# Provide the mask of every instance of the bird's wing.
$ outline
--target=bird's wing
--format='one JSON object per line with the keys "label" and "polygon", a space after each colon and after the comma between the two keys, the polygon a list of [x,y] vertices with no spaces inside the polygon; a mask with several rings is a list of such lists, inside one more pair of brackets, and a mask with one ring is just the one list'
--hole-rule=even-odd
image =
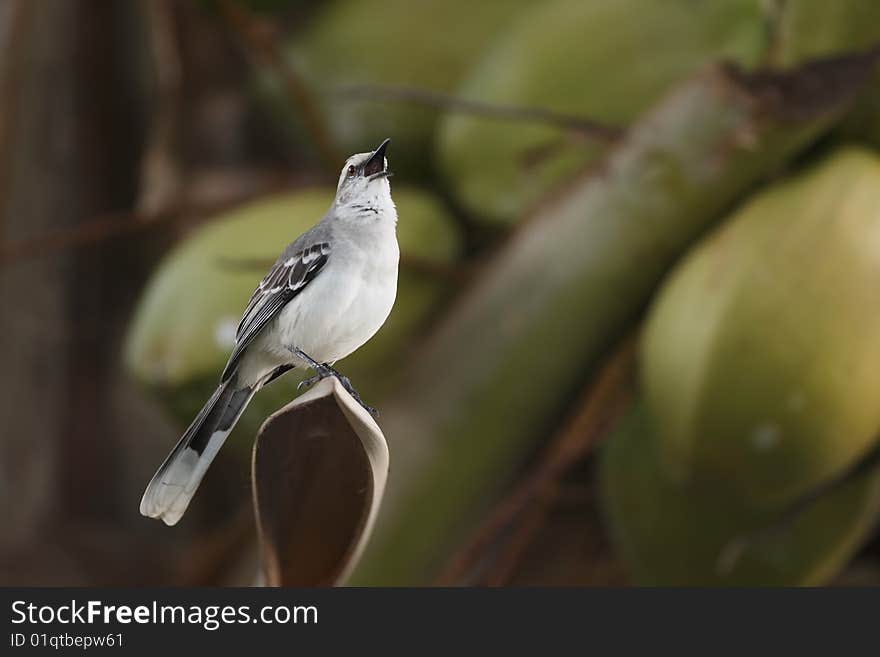
{"label": "bird's wing", "polygon": [[254,292],[243,314],[237,330],[235,347],[221,377],[221,382],[225,382],[232,374],[246,348],[269,322],[275,318],[284,306],[300,293],[318,274],[328,261],[331,249],[329,242],[319,242],[296,252],[289,256],[282,256],[272,267]]}

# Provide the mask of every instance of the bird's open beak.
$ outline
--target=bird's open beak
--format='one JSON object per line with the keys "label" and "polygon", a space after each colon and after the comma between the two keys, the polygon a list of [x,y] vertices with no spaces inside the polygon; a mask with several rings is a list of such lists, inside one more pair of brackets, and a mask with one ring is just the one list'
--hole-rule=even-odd
{"label": "bird's open beak", "polygon": [[364,165],[363,174],[367,177],[371,179],[375,177],[381,177],[390,175],[385,169],[385,151],[391,139],[385,139],[373,153]]}

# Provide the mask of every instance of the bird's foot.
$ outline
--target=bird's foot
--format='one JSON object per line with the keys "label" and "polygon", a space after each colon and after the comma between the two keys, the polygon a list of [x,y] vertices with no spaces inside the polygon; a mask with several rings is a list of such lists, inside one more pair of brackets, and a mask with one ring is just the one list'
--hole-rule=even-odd
{"label": "bird's foot", "polygon": [[333,377],[334,375],[343,387],[355,400],[363,408],[373,417],[378,417],[379,413],[376,409],[366,404],[357,392],[353,387],[349,379],[335,370],[331,369]]}
{"label": "bird's foot", "polygon": [[335,375],[331,370],[320,365],[317,367],[313,367],[316,373],[312,376],[305,379],[298,384],[297,389],[299,391],[312,387],[315,384],[324,379]]}
{"label": "bird's foot", "polygon": [[304,380],[298,384],[298,390],[309,388],[321,380],[332,376],[337,379],[344,389],[369,413],[374,417],[378,417],[378,411],[364,402],[352,385],[348,377],[343,375],[327,363],[318,363],[300,351],[296,354],[308,363],[311,368],[315,371],[316,374]]}

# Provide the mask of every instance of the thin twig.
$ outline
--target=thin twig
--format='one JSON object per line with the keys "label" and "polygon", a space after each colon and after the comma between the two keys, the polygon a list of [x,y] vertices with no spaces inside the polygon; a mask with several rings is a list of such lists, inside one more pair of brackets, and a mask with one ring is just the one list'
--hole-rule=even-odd
{"label": "thin twig", "polygon": [[631,397],[631,381],[637,342],[635,336],[629,336],[616,350],[589,385],[576,406],[577,411],[563,427],[549,447],[544,458],[531,474],[505,498],[477,531],[471,541],[450,560],[448,568],[439,577],[437,583],[446,586],[460,584],[469,578],[476,567],[486,562],[485,555],[495,549],[499,552],[487,569],[484,581],[498,586],[509,579],[519,561],[531,544],[536,533],[545,524],[547,512],[559,495],[561,478],[575,465],[587,457],[625,409]]}
{"label": "thin twig", "polygon": [[554,112],[543,108],[535,107],[504,106],[466,99],[426,89],[402,86],[375,84],[351,84],[337,87],[330,95],[340,100],[364,100],[368,101],[406,103],[431,107],[439,107],[451,112],[467,113],[500,120],[539,123],[549,125],[581,135],[605,143],[612,143],[620,139],[625,133],[624,129],[595,121],[584,117]]}
{"label": "thin twig", "polygon": [[326,169],[335,173],[341,162],[340,156],[322,113],[314,99],[311,91],[291,64],[286,60],[276,42],[273,34],[261,20],[257,18],[240,3],[229,0],[221,0],[221,6],[224,17],[230,27],[237,35],[251,57],[273,71],[282,82],[288,101],[295,107],[315,145]]}
{"label": "thin twig", "polygon": [[33,238],[0,243],[0,267],[7,266],[17,262],[39,257],[47,257],[71,249],[85,246],[121,235],[149,229],[161,223],[178,221],[185,222],[220,212],[240,204],[242,199],[231,201],[225,201],[197,206],[179,206],[165,209],[157,213],[147,214],[135,212],[122,212],[103,214],[76,226],[51,231]]}
{"label": "thin twig", "polygon": [[76,226],[51,231],[33,238],[3,243],[0,243],[0,266],[8,266],[19,261],[48,256],[70,249],[98,242],[120,235],[151,228],[159,223],[193,218],[197,213],[202,214],[219,210],[220,206],[198,209],[177,207],[167,209],[150,215],[134,212],[122,212],[103,214]]}
{"label": "thin twig", "polygon": [[49,231],[32,238],[6,242],[0,241],[0,268],[33,258],[46,257],[68,250],[88,246],[121,235],[149,229],[158,224],[166,222],[178,222],[185,224],[203,219],[269,194],[284,192],[294,188],[288,174],[268,172],[263,183],[254,189],[218,200],[201,201],[184,201],[178,205],[166,208],[154,213],[146,213],[135,211],[126,211],[102,214],[70,227]]}

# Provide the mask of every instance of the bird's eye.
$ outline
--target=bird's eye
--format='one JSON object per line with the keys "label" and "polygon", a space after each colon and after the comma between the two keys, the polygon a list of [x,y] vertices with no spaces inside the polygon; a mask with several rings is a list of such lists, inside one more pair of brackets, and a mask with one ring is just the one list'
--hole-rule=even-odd
{"label": "bird's eye", "polygon": [[352,177],[356,174],[356,169],[354,165],[349,165],[347,173],[348,177]]}

